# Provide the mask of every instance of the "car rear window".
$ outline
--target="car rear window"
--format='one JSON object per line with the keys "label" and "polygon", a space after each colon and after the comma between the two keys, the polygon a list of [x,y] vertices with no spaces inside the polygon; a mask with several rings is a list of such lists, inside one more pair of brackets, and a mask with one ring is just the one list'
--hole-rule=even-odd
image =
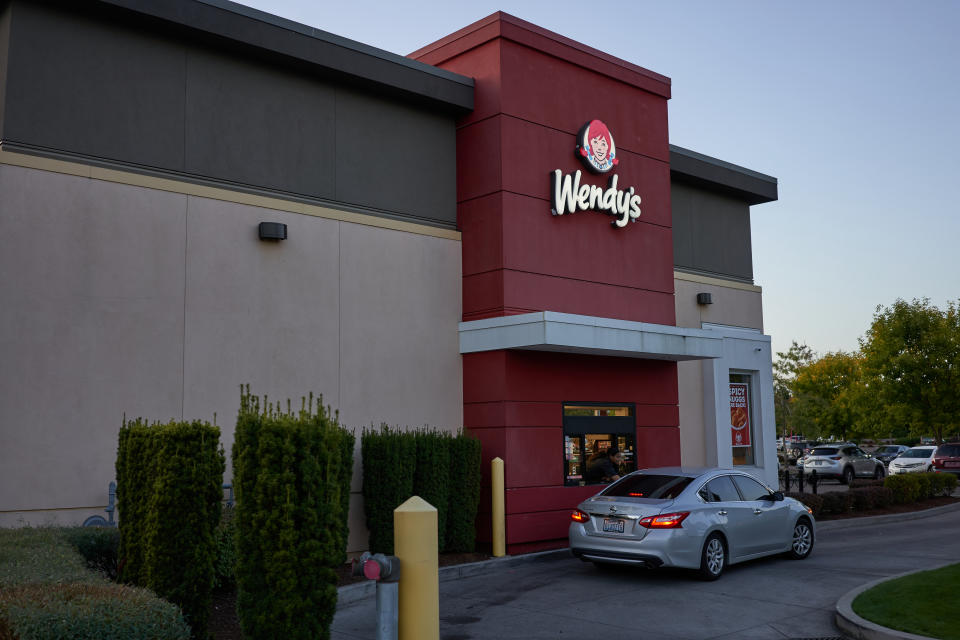
{"label": "car rear window", "polygon": [[897,452],[898,448],[897,446],[885,446],[880,448],[875,452],[878,454],[884,454],[893,453]]}
{"label": "car rear window", "polygon": [[928,458],[932,456],[934,449],[930,448],[911,448],[904,452],[900,457],[905,458]]}
{"label": "car rear window", "polygon": [[838,448],[830,447],[818,447],[811,452],[811,455],[816,456],[829,456],[836,455],[838,451]]}
{"label": "car rear window", "polygon": [[960,457],[960,444],[946,444],[940,446],[937,450],[936,455],[939,457]]}
{"label": "car rear window", "polygon": [[674,499],[692,482],[692,478],[685,476],[645,474],[629,475],[601,491],[601,495],[610,496],[639,497],[653,499]]}

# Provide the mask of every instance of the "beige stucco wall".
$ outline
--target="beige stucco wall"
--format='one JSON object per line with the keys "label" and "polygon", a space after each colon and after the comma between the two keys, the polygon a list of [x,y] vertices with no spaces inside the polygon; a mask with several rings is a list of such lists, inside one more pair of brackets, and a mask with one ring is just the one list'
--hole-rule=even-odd
{"label": "beige stucco wall", "polygon": [[[677,272],[674,279],[677,326],[701,328],[704,323],[724,325],[762,330],[762,291],[760,287],[736,282],[687,274]],[[681,445],[681,461],[683,465],[696,466],[715,464],[708,457],[708,438],[713,438],[714,426],[708,426],[704,416],[705,409],[704,364],[700,361],[678,362],[679,410]],[[713,304],[699,306],[696,301],[697,293],[712,293]]]}
{"label": "beige stucco wall", "polygon": [[[358,428],[374,423],[458,429],[462,423],[462,379],[457,334],[461,296],[460,241],[451,238],[374,226],[105,180],[0,164],[0,346],[4,355],[0,389],[0,525],[82,522],[89,515],[103,515],[108,482],[113,479],[117,432],[124,414],[162,420],[177,418],[218,420],[229,453],[242,382],[273,400],[321,392],[347,425]],[[287,223],[289,239],[278,243],[260,242],[255,226],[265,220]],[[357,493],[352,503],[350,549],[363,549],[366,539]],[[356,466],[353,491],[360,492],[360,465]]]}

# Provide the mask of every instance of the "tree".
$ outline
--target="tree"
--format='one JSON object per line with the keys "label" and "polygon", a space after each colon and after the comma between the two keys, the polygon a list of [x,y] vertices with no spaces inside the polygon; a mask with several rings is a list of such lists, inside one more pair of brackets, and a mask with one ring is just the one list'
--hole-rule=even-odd
{"label": "tree", "polygon": [[845,440],[862,435],[863,425],[861,419],[865,393],[862,382],[860,355],[840,351],[828,354],[799,368],[793,384],[795,394],[793,416],[796,424],[804,429],[804,433],[818,437],[835,436]]}
{"label": "tree", "polygon": [[795,395],[793,385],[798,371],[814,359],[814,352],[806,345],[793,341],[787,352],[777,352],[777,360],[773,363],[774,391],[774,402],[777,432],[785,436],[798,432],[795,427],[793,415],[793,399]]}
{"label": "tree", "polygon": [[877,307],[871,327],[861,340],[861,349],[864,356],[864,371],[869,384],[876,388],[877,397],[909,425],[912,433],[919,436],[933,435],[939,443],[945,434],[954,433],[960,420],[960,316],[956,302],[950,302],[945,310],[940,310],[925,299],[907,302],[899,298],[890,308]]}

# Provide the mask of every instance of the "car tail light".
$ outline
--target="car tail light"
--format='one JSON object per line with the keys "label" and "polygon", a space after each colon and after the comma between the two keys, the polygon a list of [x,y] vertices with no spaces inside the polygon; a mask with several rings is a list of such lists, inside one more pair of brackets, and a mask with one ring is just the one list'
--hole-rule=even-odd
{"label": "car tail light", "polygon": [[577,509],[572,512],[571,517],[573,521],[582,523],[586,522],[590,520],[590,516],[586,513],[578,509]]}
{"label": "car tail light", "polygon": [[638,523],[642,526],[649,529],[662,529],[681,528],[683,520],[689,515],[689,512],[677,512],[675,513],[663,514],[655,516],[650,516],[640,519]]}
{"label": "car tail light", "polygon": [[833,460],[841,460],[842,458],[842,456],[831,456],[830,459]]}

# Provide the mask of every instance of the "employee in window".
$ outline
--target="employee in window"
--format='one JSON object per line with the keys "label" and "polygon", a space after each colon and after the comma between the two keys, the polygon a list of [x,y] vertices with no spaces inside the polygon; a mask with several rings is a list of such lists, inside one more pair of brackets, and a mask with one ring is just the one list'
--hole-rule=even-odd
{"label": "employee in window", "polygon": [[620,465],[622,462],[622,455],[618,448],[614,447],[610,447],[605,451],[599,451],[593,454],[587,461],[586,474],[586,480],[589,482],[600,482],[607,483],[615,481],[620,478]]}

